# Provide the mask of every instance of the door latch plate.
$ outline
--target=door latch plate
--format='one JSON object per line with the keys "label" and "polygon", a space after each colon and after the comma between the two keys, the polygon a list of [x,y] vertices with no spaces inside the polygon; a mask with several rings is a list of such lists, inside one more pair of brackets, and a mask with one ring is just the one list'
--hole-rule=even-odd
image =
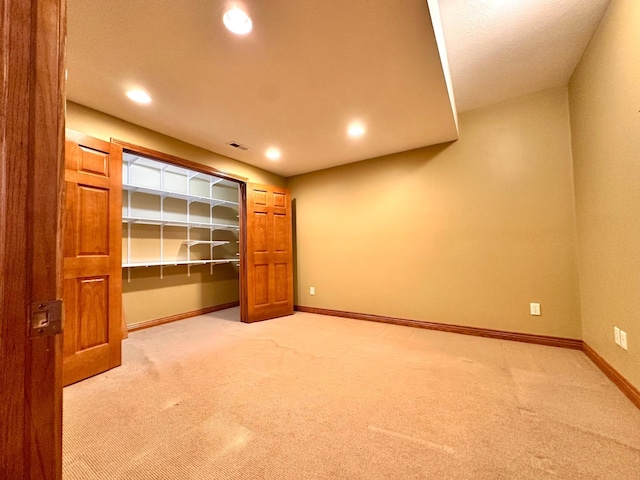
{"label": "door latch plate", "polygon": [[54,300],[43,302],[35,302],[31,304],[30,309],[31,327],[30,332],[31,338],[42,336],[52,336],[61,333],[63,325],[62,312],[62,300]]}

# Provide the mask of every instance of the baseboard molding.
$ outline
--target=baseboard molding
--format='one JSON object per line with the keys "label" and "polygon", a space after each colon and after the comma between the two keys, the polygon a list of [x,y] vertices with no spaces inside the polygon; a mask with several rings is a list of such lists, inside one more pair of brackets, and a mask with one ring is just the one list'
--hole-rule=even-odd
{"label": "baseboard molding", "polygon": [[310,313],[385,323],[469,335],[550,346],[580,350],[584,352],[587,356],[636,406],[640,409],[640,391],[604,359],[591,347],[586,342],[576,339],[519,333],[473,327],[469,327],[420,321],[415,320],[358,313],[296,305],[293,310]]}
{"label": "baseboard molding", "polygon": [[148,328],[188,318],[234,307],[239,306],[239,301],[238,301],[228,303],[183,313],[165,317],[154,319],[132,324],[127,326],[127,331],[131,332]]}
{"label": "baseboard molding", "polygon": [[303,306],[298,305],[294,307],[296,311],[326,315],[385,323],[461,334],[506,340],[550,346],[582,350],[583,346],[582,340],[576,339],[519,333],[473,327],[453,325],[399,318],[358,313]]}
{"label": "baseboard molding", "polygon": [[583,342],[583,351],[589,358],[632,402],[640,409],[640,391],[633,385],[621,374],[603,358],[590,346],[585,342]]}

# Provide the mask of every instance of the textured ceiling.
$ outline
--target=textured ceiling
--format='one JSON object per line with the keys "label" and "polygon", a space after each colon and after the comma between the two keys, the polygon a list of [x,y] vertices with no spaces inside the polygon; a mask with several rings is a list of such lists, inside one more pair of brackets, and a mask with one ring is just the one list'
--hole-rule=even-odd
{"label": "textured ceiling", "polygon": [[[220,0],[112,0],[108,2],[68,0],[68,99],[244,162],[287,176],[456,139],[457,129],[447,65],[437,38],[440,31],[436,0],[245,0],[242,4],[255,21],[252,34],[238,38],[224,29],[220,18],[231,2]],[[610,0],[440,0],[439,4],[457,111],[465,111],[543,89],[566,84]],[[150,92],[154,101],[145,107],[132,103],[123,95],[126,89],[140,86]],[[346,135],[347,124],[358,119],[367,125],[366,136],[355,140]],[[280,147],[283,157],[276,163],[265,158],[264,151],[270,147]],[[250,147],[244,152],[225,145],[232,140]]]}
{"label": "textured ceiling", "polygon": [[610,0],[440,0],[440,10],[458,112],[462,112],[544,89],[567,84]]}

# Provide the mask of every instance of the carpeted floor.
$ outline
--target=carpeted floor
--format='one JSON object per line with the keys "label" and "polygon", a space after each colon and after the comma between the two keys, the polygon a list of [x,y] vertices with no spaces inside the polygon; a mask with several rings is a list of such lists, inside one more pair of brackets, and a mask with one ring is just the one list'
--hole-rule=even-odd
{"label": "carpeted floor", "polygon": [[123,366],[64,389],[64,479],[452,479],[601,479],[632,480],[640,478],[640,412],[581,352],[569,350],[301,313],[289,317],[248,325],[239,322],[236,308],[129,334],[123,345]]}

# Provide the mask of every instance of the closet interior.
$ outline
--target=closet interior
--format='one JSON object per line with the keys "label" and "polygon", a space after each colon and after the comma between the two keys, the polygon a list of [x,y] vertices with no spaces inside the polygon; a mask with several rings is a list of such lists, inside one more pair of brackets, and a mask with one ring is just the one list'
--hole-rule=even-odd
{"label": "closet interior", "polygon": [[240,193],[239,184],[229,180],[130,152],[124,151],[122,157],[122,262],[123,309],[128,327],[178,316],[202,313],[223,307],[238,305],[240,297],[239,276],[240,252],[239,247],[240,237],[239,211]]}

